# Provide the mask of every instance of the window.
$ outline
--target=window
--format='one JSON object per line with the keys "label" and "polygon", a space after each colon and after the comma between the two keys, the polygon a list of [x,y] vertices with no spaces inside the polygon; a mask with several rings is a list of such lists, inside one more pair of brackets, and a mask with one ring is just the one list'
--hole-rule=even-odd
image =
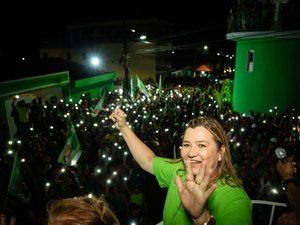
{"label": "window", "polygon": [[251,73],[252,71],[253,73],[254,65],[254,50],[248,50],[247,57],[247,72]]}

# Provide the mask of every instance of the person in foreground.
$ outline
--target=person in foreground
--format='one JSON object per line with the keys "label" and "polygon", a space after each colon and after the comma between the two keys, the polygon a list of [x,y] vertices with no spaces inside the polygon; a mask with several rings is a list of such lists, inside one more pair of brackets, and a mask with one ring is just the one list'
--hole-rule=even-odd
{"label": "person in foreground", "polygon": [[120,224],[115,214],[113,213],[104,199],[93,197],[91,198],[82,196],[77,198],[66,198],[57,200],[50,203],[47,207],[48,217],[48,225],[79,225],[120,225]]}
{"label": "person in foreground", "polygon": [[[16,225],[16,217],[14,216],[9,217],[11,218],[6,218],[8,217],[4,214],[1,214],[0,217],[0,225]],[[7,221],[8,220],[10,221]]]}
{"label": "person in foreground", "polygon": [[287,162],[282,162],[280,159],[276,164],[276,168],[280,175],[288,198],[289,205],[291,209],[291,211],[287,213],[283,213],[278,219],[277,221],[277,225],[296,225],[300,224],[300,189],[297,185],[296,168],[297,170],[296,163],[297,162],[293,162],[293,156],[292,156],[287,159]]}
{"label": "person in foreground", "polygon": [[127,123],[125,114],[120,108],[116,108],[109,117],[114,122],[117,129],[119,129],[133,156],[140,166],[146,171],[156,176],[156,178],[161,188],[168,188],[163,214],[163,224],[166,225],[185,224],[183,225],[192,224],[201,225],[206,224],[229,225],[252,225],[252,205],[251,201],[246,193],[243,189],[232,164],[231,160],[230,151],[226,135],[222,127],[216,119],[205,117],[199,117],[192,120],[188,123],[183,139],[181,149],[181,159],[175,160],[163,158],[158,156],[140,140],[130,128]]}

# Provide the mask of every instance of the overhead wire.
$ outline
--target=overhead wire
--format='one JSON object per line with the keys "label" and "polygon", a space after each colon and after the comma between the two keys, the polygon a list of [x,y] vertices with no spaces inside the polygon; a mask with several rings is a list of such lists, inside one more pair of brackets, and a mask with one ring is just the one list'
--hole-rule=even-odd
{"label": "overhead wire", "polygon": [[[150,48],[140,49],[135,52],[140,53],[150,53],[167,51],[182,50],[194,49],[204,45],[204,44],[209,45],[215,45],[223,43],[227,41],[224,33],[224,37],[223,39],[219,38],[217,39],[209,38],[205,38],[205,36],[210,36],[212,35],[206,32],[220,32],[220,28],[224,28],[224,26],[218,25],[217,26],[201,27],[192,28],[192,30],[184,31],[185,32],[180,32],[166,36],[161,37],[149,40],[151,41],[149,42],[159,43],[157,42],[170,41],[172,44],[172,46],[160,46],[158,45],[154,48]],[[185,42],[187,43],[179,43],[180,41]],[[216,35],[217,38],[221,35]],[[202,36],[198,36],[202,34],[204,35]],[[202,40],[199,42],[200,38]]]}

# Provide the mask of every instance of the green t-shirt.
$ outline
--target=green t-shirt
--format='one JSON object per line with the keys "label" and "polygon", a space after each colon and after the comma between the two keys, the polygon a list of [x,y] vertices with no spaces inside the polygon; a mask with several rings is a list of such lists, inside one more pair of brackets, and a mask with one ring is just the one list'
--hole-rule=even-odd
{"label": "green t-shirt", "polygon": [[[244,190],[239,187],[233,187],[226,185],[222,185],[219,180],[217,183],[217,187],[208,200],[207,207],[214,217],[217,225],[252,225],[252,204],[250,199]],[[159,157],[156,157],[153,162],[154,173],[161,188],[168,188],[168,190],[165,202],[163,214],[163,225],[184,225],[193,224],[189,214],[181,204],[180,198],[175,180],[176,174],[180,175],[182,180],[185,180],[184,166],[183,162],[174,163],[167,159]]]}

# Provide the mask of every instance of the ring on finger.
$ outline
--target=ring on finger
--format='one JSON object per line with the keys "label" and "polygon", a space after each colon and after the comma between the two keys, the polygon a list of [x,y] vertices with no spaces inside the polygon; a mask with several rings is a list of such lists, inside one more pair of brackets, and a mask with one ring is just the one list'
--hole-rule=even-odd
{"label": "ring on finger", "polygon": [[195,183],[198,185],[200,185],[200,182],[196,180],[195,179]]}

